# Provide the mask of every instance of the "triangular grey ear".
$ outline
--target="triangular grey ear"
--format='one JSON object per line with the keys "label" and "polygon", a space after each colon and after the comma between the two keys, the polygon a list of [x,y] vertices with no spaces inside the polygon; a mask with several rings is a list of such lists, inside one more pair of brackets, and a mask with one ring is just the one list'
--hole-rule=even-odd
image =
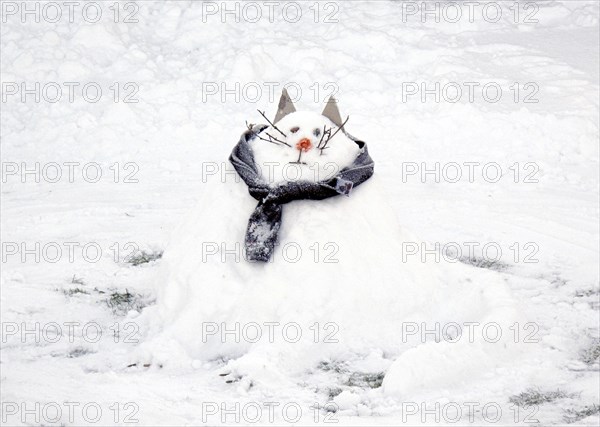
{"label": "triangular grey ear", "polygon": [[337,104],[337,100],[332,96],[331,96],[328,101],[322,113],[322,115],[326,117],[339,127],[341,127],[343,123],[341,117]]}
{"label": "triangular grey ear", "polygon": [[277,112],[274,121],[275,124],[280,120],[287,115],[296,111],[292,101],[286,89],[284,88],[280,99]]}

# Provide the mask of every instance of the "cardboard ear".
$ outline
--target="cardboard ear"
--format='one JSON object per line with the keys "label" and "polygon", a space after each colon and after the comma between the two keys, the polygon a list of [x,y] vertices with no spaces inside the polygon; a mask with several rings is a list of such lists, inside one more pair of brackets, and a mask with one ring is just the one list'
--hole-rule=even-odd
{"label": "cardboard ear", "polygon": [[339,127],[341,127],[343,123],[341,117],[337,104],[337,100],[332,96],[331,96],[328,101],[322,113],[322,115],[326,117]]}
{"label": "cardboard ear", "polygon": [[292,101],[285,87],[282,91],[281,99],[280,98],[277,112],[274,121],[275,124],[280,120],[287,115],[296,111]]}

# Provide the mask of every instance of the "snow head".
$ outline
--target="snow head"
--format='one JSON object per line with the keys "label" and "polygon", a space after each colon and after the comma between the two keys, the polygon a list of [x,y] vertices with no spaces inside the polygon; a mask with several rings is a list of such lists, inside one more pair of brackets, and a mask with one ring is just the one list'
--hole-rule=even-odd
{"label": "snow head", "polygon": [[265,127],[254,126],[257,137],[249,141],[254,155],[254,160],[261,171],[262,179],[273,186],[285,182],[301,180],[315,182],[327,180],[338,174],[340,170],[351,165],[361,151],[362,143],[351,138],[346,133],[344,127],[348,119],[342,122],[335,98],[331,97],[321,114],[313,112],[296,110],[286,90],[284,88],[275,120]]}

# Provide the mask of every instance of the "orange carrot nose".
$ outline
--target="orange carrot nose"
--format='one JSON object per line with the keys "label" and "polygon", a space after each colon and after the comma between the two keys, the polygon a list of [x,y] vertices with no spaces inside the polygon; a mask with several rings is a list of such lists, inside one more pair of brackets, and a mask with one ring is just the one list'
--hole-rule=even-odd
{"label": "orange carrot nose", "polygon": [[312,147],[312,145],[311,141],[307,138],[303,138],[296,144],[296,148],[300,151],[304,151],[305,152],[309,151]]}

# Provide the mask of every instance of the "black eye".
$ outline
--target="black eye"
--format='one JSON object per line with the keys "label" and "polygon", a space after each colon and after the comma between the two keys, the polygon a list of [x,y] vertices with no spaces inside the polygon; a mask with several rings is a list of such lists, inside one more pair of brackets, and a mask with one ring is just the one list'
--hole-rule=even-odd
{"label": "black eye", "polygon": [[313,130],[313,134],[317,137],[320,137],[318,136],[322,133],[321,132],[320,128],[317,128]]}
{"label": "black eye", "polygon": [[295,133],[299,131],[299,127],[294,127],[289,130],[293,133]]}

